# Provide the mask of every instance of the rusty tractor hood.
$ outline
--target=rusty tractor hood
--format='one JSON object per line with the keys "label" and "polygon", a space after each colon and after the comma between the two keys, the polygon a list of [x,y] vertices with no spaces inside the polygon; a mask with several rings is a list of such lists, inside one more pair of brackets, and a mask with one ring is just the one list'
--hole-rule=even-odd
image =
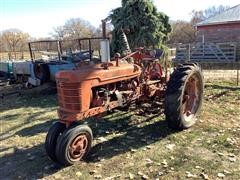
{"label": "rusty tractor hood", "polygon": [[56,79],[58,82],[73,83],[79,83],[85,81],[94,80],[94,81],[91,86],[99,85],[107,83],[111,83],[128,79],[136,77],[140,75],[142,71],[140,66],[139,66],[135,64],[131,64],[125,63],[127,64],[120,63],[118,67],[117,65],[116,67],[115,62],[111,62],[108,68],[107,69],[103,67],[103,64],[87,65],[81,66],[77,68],[74,70],[69,70],[61,71],[56,74]]}

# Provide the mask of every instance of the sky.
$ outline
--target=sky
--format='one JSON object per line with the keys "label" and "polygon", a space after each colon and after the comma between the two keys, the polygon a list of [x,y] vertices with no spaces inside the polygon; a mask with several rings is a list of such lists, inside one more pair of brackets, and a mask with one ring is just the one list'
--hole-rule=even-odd
{"label": "sky", "polygon": [[[70,18],[81,18],[90,22],[93,26],[97,27],[101,24],[101,20],[107,17],[112,9],[121,6],[121,0],[0,0],[0,32],[7,29],[16,28],[28,33],[33,37],[50,37],[54,27],[61,26]],[[222,5],[231,7],[236,5],[240,3],[240,0],[153,0],[154,4],[155,4],[159,11],[163,12],[169,16],[171,20],[184,20],[189,21],[191,16],[191,10],[203,10],[213,6],[217,6]]]}

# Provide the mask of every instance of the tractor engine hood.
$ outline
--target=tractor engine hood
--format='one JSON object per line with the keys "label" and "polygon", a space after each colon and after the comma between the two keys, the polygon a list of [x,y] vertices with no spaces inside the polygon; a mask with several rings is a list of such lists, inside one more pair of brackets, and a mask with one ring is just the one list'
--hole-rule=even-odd
{"label": "tractor engine hood", "polygon": [[139,66],[135,64],[121,64],[117,67],[114,62],[111,62],[108,67],[107,69],[103,67],[103,64],[91,65],[87,65],[81,66],[74,70],[71,70],[61,71],[56,74],[56,79],[58,82],[71,83],[79,83],[84,81],[95,80],[92,84],[92,86],[100,85],[102,84],[106,84],[103,82],[112,83],[136,77],[140,75],[142,71],[140,66]]}

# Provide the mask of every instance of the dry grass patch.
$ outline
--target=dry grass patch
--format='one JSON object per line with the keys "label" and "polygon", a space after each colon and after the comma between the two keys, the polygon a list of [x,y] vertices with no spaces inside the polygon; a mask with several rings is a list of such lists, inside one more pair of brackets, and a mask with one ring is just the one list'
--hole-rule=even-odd
{"label": "dry grass patch", "polygon": [[40,96],[25,96],[7,100],[0,105],[1,121],[0,173],[0,179],[34,179],[38,178],[49,179],[136,179],[144,178],[155,179],[171,179],[204,178],[215,179],[224,174],[227,179],[240,179],[240,155],[239,151],[240,147],[240,113],[239,109],[240,101],[240,91],[239,87],[234,87],[228,83],[217,83],[215,84],[207,84],[202,112],[196,125],[189,129],[181,132],[175,132],[168,128],[164,120],[164,115],[145,112],[145,114],[139,115],[139,109],[132,109],[131,112],[116,111],[101,119],[91,119],[87,121],[89,125],[93,130],[94,136],[94,145],[87,160],[66,168],[62,168],[48,159],[44,149],[44,142],[47,131],[51,124],[58,119],[56,112],[57,104],[56,95]]}

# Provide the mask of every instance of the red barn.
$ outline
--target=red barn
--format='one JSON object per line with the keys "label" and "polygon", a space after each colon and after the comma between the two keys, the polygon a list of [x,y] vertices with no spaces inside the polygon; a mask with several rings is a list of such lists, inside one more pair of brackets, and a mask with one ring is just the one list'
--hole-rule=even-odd
{"label": "red barn", "polygon": [[210,43],[235,43],[236,45],[236,56],[239,61],[240,59],[240,4],[231,8],[230,8],[223,12],[209,18],[201,22],[196,25],[197,29],[197,42]]}

